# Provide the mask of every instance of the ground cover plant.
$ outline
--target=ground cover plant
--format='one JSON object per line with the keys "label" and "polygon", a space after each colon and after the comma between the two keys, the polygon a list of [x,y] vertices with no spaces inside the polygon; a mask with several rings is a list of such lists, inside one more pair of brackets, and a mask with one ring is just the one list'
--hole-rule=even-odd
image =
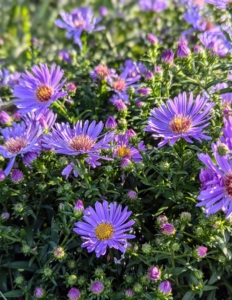
{"label": "ground cover plant", "polygon": [[231,17],[232,5],[230,0],[182,0],[60,1],[18,1],[8,0],[1,4],[2,15],[0,30],[0,124],[0,299],[90,299],[154,299],[161,300],[176,299],[189,300],[194,299],[219,300],[232,299],[232,242],[231,238],[232,206],[232,72],[232,30]]}

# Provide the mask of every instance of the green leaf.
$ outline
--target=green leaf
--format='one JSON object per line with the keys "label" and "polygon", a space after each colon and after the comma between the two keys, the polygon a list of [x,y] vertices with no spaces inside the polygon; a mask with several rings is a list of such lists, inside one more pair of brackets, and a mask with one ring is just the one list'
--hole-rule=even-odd
{"label": "green leaf", "polygon": [[34,263],[30,266],[29,267],[29,262],[27,261],[18,261],[16,262],[10,262],[3,264],[2,263],[2,267],[5,267],[15,269],[21,269],[33,272],[37,270],[38,268],[38,266]]}
{"label": "green leaf", "polygon": [[218,287],[217,286],[213,286],[205,285],[203,289],[204,291],[208,291],[218,289]]}
{"label": "green leaf", "polygon": [[192,291],[188,291],[184,296],[182,299],[183,300],[191,300],[195,298],[195,293]]}
{"label": "green leaf", "polygon": [[23,291],[21,290],[16,290],[8,292],[2,295],[6,296],[4,297],[10,298],[19,297],[23,295]]}
{"label": "green leaf", "polygon": [[187,271],[187,269],[186,268],[176,267],[177,268],[173,268],[172,267],[171,272],[173,275],[178,275],[182,273]]}

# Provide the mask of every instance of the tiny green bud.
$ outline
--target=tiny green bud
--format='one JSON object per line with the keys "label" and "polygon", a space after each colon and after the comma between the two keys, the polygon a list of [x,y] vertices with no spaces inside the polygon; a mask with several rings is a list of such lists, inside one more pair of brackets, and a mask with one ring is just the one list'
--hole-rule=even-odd
{"label": "tiny green bud", "polygon": [[81,275],[83,276],[78,277],[78,280],[77,278],[78,285],[82,286],[86,283],[86,279],[85,276]]}
{"label": "tiny green bud", "polygon": [[101,277],[105,275],[104,270],[102,268],[98,267],[96,268],[94,273],[96,277]]}
{"label": "tiny green bud", "polygon": [[135,292],[136,293],[141,293],[143,290],[143,286],[139,283],[135,283],[133,289]]}
{"label": "tiny green bud", "polygon": [[164,172],[168,172],[170,169],[170,164],[166,161],[164,161],[160,163],[159,166],[160,170]]}
{"label": "tiny green bud", "polygon": [[21,276],[17,276],[15,279],[16,286],[17,285],[22,285],[25,281],[24,277],[20,275]]}
{"label": "tiny green bud", "polygon": [[43,271],[44,276],[49,278],[50,277],[52,276],[53,272],[53,270],[52,269],[48,267],[49,268],[45,268]]}
{"label": "tiny green bud", "polygon": [[21,249],[24,254],[30,254],[31,248],[29,245],[24,244]]}
{"label": "tiny green bud", "polygon": [[186,212],[182,212],[180,215],[180,219],[182,222],[186,222],[187,223],[191,221],[191,213]]}
{"label": "tiny green bud", "polygon": [[145,254],[150,254],[152,251],[152,246],[148,243],[146,243],[142,245],[142,252]]}
{"label": "tiny green bud", "polygon": [[67,264],[68,268],[71,269],[75,269],[77,266],[77,264],[75,260],[72,259],[68,261]]}
{"label": "tiny green bud", "polygon": [[66,191],[70,189],[71,189],[71,184],[70,183],[66,183],[64,186],[64,190],[66,190]]}
{"label": "tiny green bud", "polygon": [[171,246],[173,251],[179,251],[180,247],[181,246],[177,243],[173,243]]}
{"label": "tiny green bud", "polygon": [[198,236],[202,236],[204,233],[204,232],[203,228],[199,227],[198,226],[195,230],[195,234]]}
{"label": "tiny green bud", "polygon": [[16,213],[20,213],[23,212],[24,209],[22,204],[21,203],[17,203],[13,205],[15,206],[13,208]]}
{"label": "tiny green bud", "polygon": [[176,199],[179,200],[183,199],[184,195],[181,191],[177,191],[176,195]]}
{"label": "tiny green bud", "polygon": [[201,280],[202,279],[204,275],[202,271],[198,270],[197,270],[193,272],[194,276],[199,280]]}
{"label": "tiny green bud", "polygon": [[56,259],[61,260],[65,257],[65,254],[66,256],[64,249],[62,247],[58,247],[54,249],[53,254]]}
{"label": "tiny green bud", "polygon": [[220,143],[217,147],[217,151],[219,155],[220,156],[224,156],[230,152],[230,151],[226,144],[222,143]]}
{"label": "tiny green bud", "polygon": [[112,166],[106,166],[105,169],[106,174],[111,174],[113,171],[114,170]]}
{"label": "tiny green bud", "polygon": [[68,276],[67,281],[68,285],[72,286],[76,284],[77,280],[77,276],[73,274]]}
{"label": "tiny green bud", "polygon": [[147,275],[143,275],[140,279],[140,281],[142,285],[146,286],[150,284],[150,281],[148,275],[146,274]]}
{"label": "tiny green bud", "polygon": [[129,284],[133,283],[134,279],[133,276],[129,275],[128,274],[125,278],[126,282]]}

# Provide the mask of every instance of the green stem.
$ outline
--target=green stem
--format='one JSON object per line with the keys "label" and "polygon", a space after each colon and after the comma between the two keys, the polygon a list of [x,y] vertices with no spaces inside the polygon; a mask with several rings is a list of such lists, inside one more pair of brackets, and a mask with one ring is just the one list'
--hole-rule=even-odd
{"label": "green stem", "polygon": [[1,291],[0,292],[0,296],[5,300],[7,300],[4,295],[3,295]]}
{"label": "green stem", "polygon": [[20,241],[22,240],[13,238],[1,233],[0,236],[0,237],[4,237],[3,238],[11,240],[15,242],[22,242]]}
{"label": "green stem", "polygon": [[[173,249],[171,252],[171,258],[172,268],[175,268],[175,257]],[[176,285],[177,287],[179,285],[178,280],[178,279],[177,275],[174,276]]]}
{"label": "green stem", "polygon": [[59,111],[67,120],[71,122],[71,119],[70,119],[68,114],[66,110],[64,109],[63,104],[62,105],[59,101],[55,101],[54,103],[53,101],[53,106],[55,106]]}

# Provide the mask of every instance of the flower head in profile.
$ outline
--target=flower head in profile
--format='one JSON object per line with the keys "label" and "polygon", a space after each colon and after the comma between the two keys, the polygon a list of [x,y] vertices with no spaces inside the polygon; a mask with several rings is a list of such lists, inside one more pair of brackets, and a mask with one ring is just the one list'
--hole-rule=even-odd
{"label": "flower head in profile", "polygon": [[231,6],[232,2],[231,0],[206,0],[206,4],[207,3],[214,5],[219,9],[227,9],[229,6],[230,4]]}
{"label": "flower head in profile", "polygon": [[103,292],[104,288],[104,284],[103,286],[102,282],[98,281],[96,281],[92,283],[90,288],[92,292],[93,293],[97,295],[99,295]]}
{"label": "flower head in profile", "polygon": [[90,8],[86,7],[80,7],[75,9],[70,14],[64,11],[60,13],[60,15],[63,20],[59,19],[55,21],[55,25],[61,28],[63,28],[67,30],[67,35],[66,33],[67,38],[71,38],[72,37],[74,38],[74,42],[82,49],[81,35],[83,31],[89,33],[102,30],[106,27],[102,26],[96,26],[102,18],[95,18],[93,12]]}
{"label": "flower head in profile", "polygon": [[95,203],[95,211],[92,207],[88,207],[84,212],[84,216],[83,218],[85,222],[79,222],[75,223],[75,228],[73,229],[77,234],[81,235],[82,239],[87,240],[80,246],[83,248],[87,248],[88,252],[96,251],[96,256],[99,257],[106,254],[107,247],[117,249],[124,253],[126,248],[127,243],[127,239],[132,239],[136,236],[125,233],[133,229],[130,227],[134,224],[134,220],[127,221],[132,212],[127,212],[127,206],[123,211],[121,205],[119,205],[115,202],[110,204],[104,200],[102,204],[98,202]]}
{"label": "flower head in profile", "polygon": [[[62,123],[60,124],[56,123],[53,129],[52,133],[43,136],[43,142],[42,144],[44,148],[53,149],[53,151],[57,153],[80,157],[81,156],[85,158],[85,162],[89,164],[94,168],[100,164],[99,159],[110,159],[104,156],[101,156],[100,151],[104,149],[108,149],[111,147],[110,144],[114,137],[114,132],[107,133],[99,136],[102,131],[104,126],[102,121],[96,124],[96,120],[89,124],[89,121],[82,122],[80,119],[71,129],[70,123]],[[68,176],[73,168],[72,162],[66,168],[64,175]]]}
{"label": "flower head in profile", "polygon": [[23,77],[19,80],[19,84],[14,86],[14,95],[16,98],[14,101],[19,111],[22,115],[32,111],[36,111],[40,113],[50,106],[52,102],[67,95],[67,92],[62,92],[61,90],[66,80],[65,79],[61,81],[64,73],[59,66],[52,65],[49,71],[47,64],[41,64],[38,66],[33,66],[31,69],[32,73],[27,71],[21,75]]}
{"label": "flower head in profile", "polygon": [[161,292],[163,294],[167,294],[171,293],[172,289],[170,282],[167,280],[162,282],[161,282],[158,288],[159,292]]}
{"label": "flower head in profile", "polygon": [[217,164],[214,163],[211,158],[208,154],[199,154],[198,157],[207,167],[201,175],[202,179],[204,179],[203,184],[203,188],[200,193],[198,197],[199,202],[196,206],[205,206],[205,211],[206,215],[216,214],[220,209],[226,214],[226,218],[230,218],[232,211],[232,162],[229,155],[221,156],[217,154],[219,153],[215,152],[214,153],[215,160]]}
{"label": "flower head in profile", "polygon": [[76,300],[80,299],[81,295],[80,290],[74,287],[70,289],[67,295],[69,300]]}
{"label": "flower head in profile", "polygon": [[158,13],[161,12],[169,7],[169,0],[140,0],[139,3],[141,9],[145,11],[153,11]]}
{"label": "flower head in profile", "polygon": [[33,126],[32,123],[25,124],[23,121],[21,124],[12,123],[12,127],[3,128],[1,132],[4,138],[4,142],[3,145],[0,145],[0,155],[6,158],[10,159],[9,163],[5,171],[6,176],[9,174],[14,164],[17,155],[20,155],[23,159],[29,153],[33,151],[39,151],[41,148],[38,143],[39,136],[41,135],[42,130],[39,125]]}
{"label": "flower head in profile", "polygon": [[209,115],[211,110],[214,105],[213,103],[209,103],[207,99],[198,95],[195,101],[191,92],[188,100],[186,92],[180,94],[172,100],[171,99],[167,101],[166,105],[162,105],[158,108],[154,108],[151,112],[151,116],[148,120],[148,125],[145,130],[149,132],[154,132],[153,137],[159,137],[164,139],[158,144],[158,147],[161,147],[167,143],[172,145],[180,138],[184,138],[187,142],[192,143],[191,137],[200,141],[204,139],[210,140],[211,138],[203,133],[203,129],[209,125],[209,121],[210,117]]}
{"label": "flower head in profile", "polygon": [[[115,138],[115,143],[113,155],[115,157],[121,158],[122,160],[126,158],[135,162],[138,163],[142,161],[142,156],[139,152],[130,142],[130,138],[127,134],[119,133]],[[138,149],[142,151],[145,151],[146,149],[142,141],[141,143],[138,143]]]}
{"label": "flower head in profile", "polygon": [[205,257],[207,254],[208,248],[203,246],[199,246],[196,250],[198,256],[201,258]]}

